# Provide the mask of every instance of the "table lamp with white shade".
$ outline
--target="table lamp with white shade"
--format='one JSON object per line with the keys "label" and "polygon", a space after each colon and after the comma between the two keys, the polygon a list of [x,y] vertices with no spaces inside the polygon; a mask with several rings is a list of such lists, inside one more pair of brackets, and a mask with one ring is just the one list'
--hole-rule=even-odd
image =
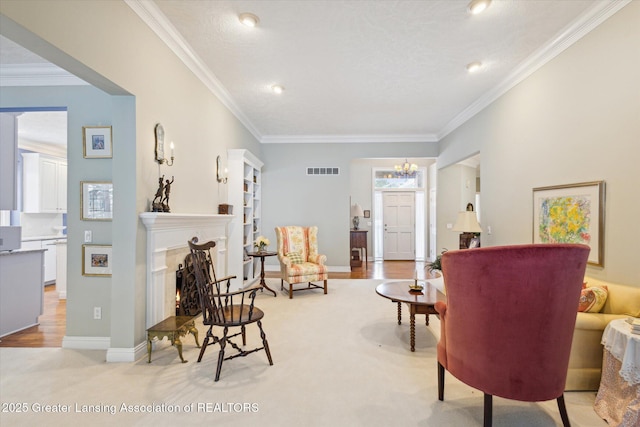
{"label": "table lamp with white shade", "polygon": [[357,203],[351,206],[351,215],[353,218],[353,229],[358,231],[359,227],[359,218],[360,216],[364,216],[364,213],[362,207]]}
{"label": "table lamp with white shade", "polygon": [[[461,232],[460,237],[460,249],[468,249],[472,239],[476,238],[482,231],[475,212],[471,210],[467,210],[458,213],[457,219],[451,231]],[[478,243],[475,247],[480,247],[479,240]]]}

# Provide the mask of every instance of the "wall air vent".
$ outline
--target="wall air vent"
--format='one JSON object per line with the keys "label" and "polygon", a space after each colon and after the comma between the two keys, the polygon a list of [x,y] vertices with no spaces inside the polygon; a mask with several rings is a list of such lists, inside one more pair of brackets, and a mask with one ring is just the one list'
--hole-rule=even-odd
{"label": "wall air vent", "polygon": [[306,170],[306,174],[309,175],[339,175],[340,171],[338,167],[308,167]]}

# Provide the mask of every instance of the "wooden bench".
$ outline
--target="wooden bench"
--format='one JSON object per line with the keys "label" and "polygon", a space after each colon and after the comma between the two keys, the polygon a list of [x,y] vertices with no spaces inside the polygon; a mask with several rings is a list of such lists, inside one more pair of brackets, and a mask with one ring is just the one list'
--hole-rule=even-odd
{"label": "wooden bench", "polygon": [[180,358],[183,364],[187,362],[183,357],[182,352],[182,343],[180,337],[190,333],[194,336],[197,348],[201,348],[198,339],[198,331],[195,327],[194,319],[198,316],[172,316],[147,329],[147,339],[148,363],[151,363],[152,341],[154,337],[161,341],[165,336],[169,339],[172,345],[176,347]]}

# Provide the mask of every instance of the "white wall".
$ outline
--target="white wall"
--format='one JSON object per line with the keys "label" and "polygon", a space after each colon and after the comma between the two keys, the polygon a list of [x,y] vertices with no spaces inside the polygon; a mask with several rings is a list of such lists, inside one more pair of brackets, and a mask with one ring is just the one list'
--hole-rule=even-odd
{"label": "white wall", "polygon": [[[588,267],[587,274],[617,282],[640,286],[640,266],[635,236],[640,235],[640,224],[636,218],[640,208],[638,193],[640,174],[637,164],[640,154],[640,81],[637,74],[640,62],[640,2],[632,2],[617,13],[441,141],[440,167],[448,166],[476,152],[481,154],[482,210],[483,226],[491,225],[493,235],[483,234],[483,246],[522,243],[530,243],[532,239],[532,189],[536,187],[602,180],[606,181],[606,203],[604,268]],[[439,218],[439,224],[449,219]]]}

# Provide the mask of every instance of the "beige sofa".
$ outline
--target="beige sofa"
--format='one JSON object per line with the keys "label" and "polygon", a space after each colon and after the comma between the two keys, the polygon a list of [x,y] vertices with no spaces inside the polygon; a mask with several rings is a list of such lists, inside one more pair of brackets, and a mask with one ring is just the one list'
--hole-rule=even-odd
{"label": "beige sofa", "polygon": [[601,341],[604,330],[608,323],[612,320],[629,316],[640,317],[640,287],[627,286],[603,281],[589,277],[585,277],[586,286],[606,285],[609,291],[606,302],[602,310],[597,313],[578,313],[576,323],[569,363],[569,367],[565,389],[569,391],[578,390],[598,390],[600,382],[603,353],[603,348]]}

